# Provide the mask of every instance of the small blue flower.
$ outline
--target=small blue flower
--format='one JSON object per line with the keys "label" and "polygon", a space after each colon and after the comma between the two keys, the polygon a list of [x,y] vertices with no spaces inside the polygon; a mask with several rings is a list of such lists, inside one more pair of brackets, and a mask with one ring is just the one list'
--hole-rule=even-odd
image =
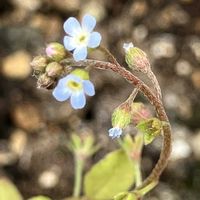
{"label": "small blue flower", "polygon": [[116,138],[120,138],[120,137],[122,134],[122,129],[118,127],[114,127],[110,129],[109,130],[109,135],[112,139]]}
{"label": "small blue flower", "polygon": [[80,24],[75,17],[71,17],[65,21],[64,26],[64,28],[65,32],[70,36],[65,36],[64,39],[64,45],[67,50],[72,51],[73,51],[73,56],[76,62],[77,61],[78,61],[86,59],[87,55],[87,47],[91,48],[95,48],[99,46],[100,44],[101,39],[101,35],[97,32],[93,32],[93,30],[96,24],[96,21],[94,17],[90,15],[85,15],[82,20],[81,25]]}
{"label": "small blue flower", "polygon": [[70,97],[70,102],[73,108],[76,109],[80,109],[84,107],[86,103],[86,99],[85,94],[86,94],[89,96],[94,96],[95,92],[93,83],[92,82],[88,80],[84,80],[77,76],[73,74],[70,74],[65,77],[59,80],[58,84],[57,85],[53,91],[53,95],[57,100],[62,102],[63,101],[68,100]]}

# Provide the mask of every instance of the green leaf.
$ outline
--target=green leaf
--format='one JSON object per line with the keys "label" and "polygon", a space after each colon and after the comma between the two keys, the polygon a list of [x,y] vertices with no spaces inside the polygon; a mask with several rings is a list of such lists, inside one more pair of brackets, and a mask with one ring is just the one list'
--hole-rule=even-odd
{"label": "green leaf", "polygon": [[137,198],[135,194],[133,193],[127,192],[123,192],[125,193],[121,193],[115,196],[114,199],[115,200],[137,200]]}
{"label": "green leaf", "polygon": [[159,119],[155,118],[149,118],[151,119],[144,120],[139,123],[136,127],[143,133],[144,137],[144,144],[147,145],[151,143],[156,137],[160,135],[162,130],[162,126],[163,126],[161,121]]}
{"label": "green leaf", "polygon": [[36,196],[34,197],[33,197],[27,200],[52,200],[48,197],[44,196]]}
{"label": "green leaf", "polygon": [[21,200],[23,199],[20,193],[17,188],[16,188],[14,184],[12,184],[9,180],[2,178],[0,180],[0,200]]}
{"label": "green leaf", "polygon": [[85,197],[68,197],[64,199],[62,200],[89,200]]}
{"label": "green leaf", "polygon": [[134,182],[134,177],[135,175],[134,170],[134,166],[133,162],[129,159],[125,151],[121,150],[117,150],[111,153],[110,153],[97,163],[92,168],[85,176],[84,183],[84,189],[85,195],[93,200],[106,200],[110,199],[120,192],[124,192],[127,191]]}

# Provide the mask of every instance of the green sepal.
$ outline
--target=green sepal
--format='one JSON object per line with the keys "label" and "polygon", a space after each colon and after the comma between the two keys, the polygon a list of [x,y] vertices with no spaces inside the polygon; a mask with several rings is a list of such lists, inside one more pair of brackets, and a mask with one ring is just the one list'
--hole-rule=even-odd
{"label": "green sepal", "polygon": [[131,120],[131,114],[130,110],[119,106],[119,107],[115,109],[112,115],[112,126],[115,127],[125,128],[130,124]]}
{"label": "green sepal", "polygon": [[149,119],[141,121],[137,126],[136,126],[140,132],[141,131],[144,135],[144,144],[147,145],[151,143],[155,138],[161,134],[162,130],[163,123],[157,118],[151,118]]}
{"label": "green sepal", "polygon": [[139,71],[143,73],[147,73],[148,70],[150,70],[150,64],[148,59],[146,53],[139,48],[135,47],[130,47],[126,52],[125,59],[127,64],[131,69]]}
{"label": "green sepal", "polygon": [[87,71],[83,69],[78,68],[74,70],[70,73],[73,74],[84,80],[89,80],[89,75],[88,71]]}
{"label": "green sepal", "polygon": [[140,49],[136,47],[131,47],[131,49],[130,47],[126,53],[125,58],[126,62],[130,68],[132,68],[136,66],[137,64],[138,59],[141,60],[139,59],[143,59],[145,58],[146,60],[146,53]]}

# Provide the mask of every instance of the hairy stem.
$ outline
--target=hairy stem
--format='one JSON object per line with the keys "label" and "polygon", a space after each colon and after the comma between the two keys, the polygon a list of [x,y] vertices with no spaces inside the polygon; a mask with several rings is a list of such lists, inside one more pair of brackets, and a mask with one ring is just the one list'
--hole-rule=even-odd
{"label": "hairy stem", "polygon": [[[155,108],[158,118],[162,121],[169,122],[169,121],[162,103],[160,99],[156,96],[146,84],[130,72],[123,67],[116,63],[115,64],[107,62],[92,60],[86,60],[78,62],[76,62],[71,59],[66,59],[68,60],[63,60],[63,64],[69,64],[72,66],[82,67],[87,66],[92,66],[99,69],[107,70],[111,70],[121,76],[125,79],[135,87],[137,87]],[[165,123],[163,127],[163,146],[160,155],[160,157],[157,163],[150,174],[137,189],[141,189],[145,187],[153,182],[158,181],[161,174],[165,168],[168,162],[169,157],[171,152],[171,128],[169,123]]]}
{"label": "hairy stem", "polygon": [[157,79],[155,75],[151,69],[147,71],[147,75],[148,77],[151,81],[156,92],[158,96],[158,98],[162,99],[160,98],[162,98],[161,90]]}

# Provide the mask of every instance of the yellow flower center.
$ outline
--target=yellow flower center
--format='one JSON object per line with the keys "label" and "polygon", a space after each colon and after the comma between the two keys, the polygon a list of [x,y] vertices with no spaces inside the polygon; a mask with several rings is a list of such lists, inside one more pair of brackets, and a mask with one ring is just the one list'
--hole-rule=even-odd
{"label": "yellow flower center", "polygon": [[68,87],[73,90],[76,91],[83,89],[82,88],[82,84],[80,83],[78,83],[74,81],[70,81],[67,83],[67,87]]}
{"label": "yellow flower center", "polygon": [[80,34],[76,39],[76,43],[79,45],[87,45],[88,39],[88,34],[84,32]]}

